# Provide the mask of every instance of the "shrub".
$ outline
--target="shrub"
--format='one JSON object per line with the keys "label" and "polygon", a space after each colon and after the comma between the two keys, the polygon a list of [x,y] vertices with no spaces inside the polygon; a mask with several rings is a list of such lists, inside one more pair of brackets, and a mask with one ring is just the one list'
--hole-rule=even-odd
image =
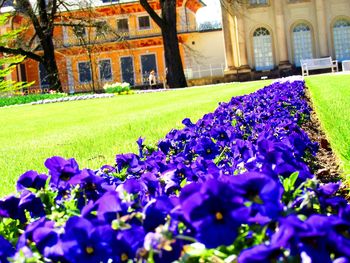
{"label": "shrub", "polygon": [[115,83],[109,84],[105,84],[103,88],[104,89],[106,93],[128,94],[130,90],[130,84],[125,82],[121,83],[117,82]]}
{"label": "shrub", "polygon": [[14,96],[10,97],[0,97],[0,107],[8,106],[13,105],[30,103],[33,102],[48,99],[54,99],[64,97],[68,95],[64,93],[53,93],[51,94],[36,94],[20,95],[18,94]]}

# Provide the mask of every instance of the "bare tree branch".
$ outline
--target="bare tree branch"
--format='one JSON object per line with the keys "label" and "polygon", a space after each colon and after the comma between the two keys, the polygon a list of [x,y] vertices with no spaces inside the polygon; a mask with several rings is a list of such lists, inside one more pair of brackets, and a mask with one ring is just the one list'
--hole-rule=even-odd
{"label": "bare tree branch", "polygon": [[154,10],[150,5],[148,2],[148,0],[140,0],[140,3],[147,12],[158,26],[161,28],[164,28],[164,21]]}
{"label": "bare tree branch", "polygon": [[51,2],[50,0],[51,8],[51,12],[49,16],[49,20],[52,21],[52,24],[54,20],[58,9],[58,5],[57,0],[52,0]]}
{"label": "bare tree branch", "polygon": [[42,62],[43,60],[42,56],[36,54],[30,51],[27,51],[21,48],[11,48],[0,46],[0,52],[5,53],[7,53],[17,55],[22,55],[37,61]]}
{"label": "bare tree branch", "polygon": [[40,24],[40,22],[37,17],[35,13],[29,0],[18,0],[17,2],[17,6],[16,6],[19,10],[22,13],[27,16],[28,16],[31,21],[36,32],[40,39],[44,38],[45,36]]}
{"label": "bare tree branch", "polygon": [[27,45],[29,47],[31,47],[34,42],[37,35],[35,32],[29,41]]}

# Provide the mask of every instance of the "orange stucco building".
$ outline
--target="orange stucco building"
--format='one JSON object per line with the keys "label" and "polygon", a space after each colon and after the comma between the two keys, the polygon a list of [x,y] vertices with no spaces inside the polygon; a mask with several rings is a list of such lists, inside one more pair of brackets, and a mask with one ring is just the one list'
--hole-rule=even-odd
{"label": "orange stucco building", "polygon": [[[54,32],[54,38],[56,59],[63,87],[66,92],[90,91],[93,82],[96,89],[101,89],[105,83],[122,82],[128,82],[135,86],[147,84],[150,70],[155,70],[158,82],[162,82],[165,75],[165,64],[163,44],[160,28],[154,22],[138,1],[126,1],[122,3],[101,3],[89,9],[85,8],[63,13],[59,22],[72,21],[83,21],[85,25],[92,21],[104,22],[108,29],[100,30],[96,27],[86,27],[56,26]],[[186,41],[190,39],[193,43],[191,35],[198,33],[195,14],[197,10],[205,5],[199,0],[177,0],[177,20],[178,36],[180,44],[180,52],[184,63]],[[37,61],[27,59],[23,64],[17,67],[17,71],[12,74],[13,80],[36,81],[31,90],[42,90],[48,87],[45,70]],[[150,3],[159,14],[161,8],[156,0]],[[79,37],[76,36],[79,29]]]}

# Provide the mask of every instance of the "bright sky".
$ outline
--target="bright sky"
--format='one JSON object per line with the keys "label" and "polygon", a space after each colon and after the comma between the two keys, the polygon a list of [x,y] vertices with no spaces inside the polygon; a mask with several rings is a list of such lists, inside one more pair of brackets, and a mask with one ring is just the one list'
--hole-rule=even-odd
{"label": "bright sky", "polygon": [[208,21],[221,21],[221,17],[220,0],[202,0],[206,5],[206,7],[202,8],[197,11],[197,21],[198,23],[202,23]]}

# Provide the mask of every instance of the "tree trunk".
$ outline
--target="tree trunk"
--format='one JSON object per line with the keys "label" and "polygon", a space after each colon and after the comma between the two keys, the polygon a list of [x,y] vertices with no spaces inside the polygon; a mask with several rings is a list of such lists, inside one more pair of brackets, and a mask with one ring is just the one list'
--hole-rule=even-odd
{"label": "tree trunk", "polygon": [[141,4],[157,25],[161,28],[164,48],[165,55],[165,59],[167,70],[167,81],[170,88],[187,87],[187,84],[183,69],[183,65],[181,59],[179,48],[179,44],[177,35],[176,20],[176,0],[159,0],[161,8],[161,16],[158,15],[148,2],[148,0],[140,0]]}
{"label": "tree trunk", "polygon": [[[49,1],[52,6],[48,8],[48,2],[44,0],[38,0],[34,3],[33,1],[27,0],[18,0],[14,2],[14,7],[18,14],[28,17],[40,42],[40,45],[43,51],[43,55],[36,55],[35,52],[20,50],[22,54],[28,57],[36,60],[44,66],[48,74],[47,79],[50,85],[50,89],[55,90],[61,92],[63,91],[56,62],[54,49],[53,38],[54,20],[58,5],[56,0]],[[33,9],[33,5],[36,5],[35,9]]]}
{"label": "tree trunk", "polygon": [[187,82],[184,73],[183,66],[180,54],[179,47],[179,43],[177,35],[176,20],[176,0],[160,0],[163,24],[161,28],[162,33],[165,56],[165,60],[167,69],[167,81],[170,88],[174,88],[187,87]]}
{"label": "tree trunk", "polygon": [[53,36],[52,38],[53,33],[49,32],[47,32],[41,40],[40,38],[40,43],[42,47],[43,51],[43,57],[42,55],[43,64],[46,69],[48,75],[47,78],[50,85],[50,89],[55,90],[59,92],[63,92],[62,86],[60,81],[58,68],[56,62],[55,54],[54,50],[55,50],[53,42]]}
{"label": "tree trunk", "polygon": [[94,94],[96,90],[95,85],[95,77],[94,73],[95,74],[93,61],[92,56],[92,50],[91,50],[88,48],[87,50],[90,64],[91,78],[91,85],[92,91]]}
{"label": "tree trunk", "polygon": [[63,92],[61,82],[59,77],[59,73],[55,58],[54,50],[52,48],[52,50],[44,52],[43,59],[43,64],[46,69],[48,75],[47,78],[50,85],[50,90],[55,90],[59,92]]}

